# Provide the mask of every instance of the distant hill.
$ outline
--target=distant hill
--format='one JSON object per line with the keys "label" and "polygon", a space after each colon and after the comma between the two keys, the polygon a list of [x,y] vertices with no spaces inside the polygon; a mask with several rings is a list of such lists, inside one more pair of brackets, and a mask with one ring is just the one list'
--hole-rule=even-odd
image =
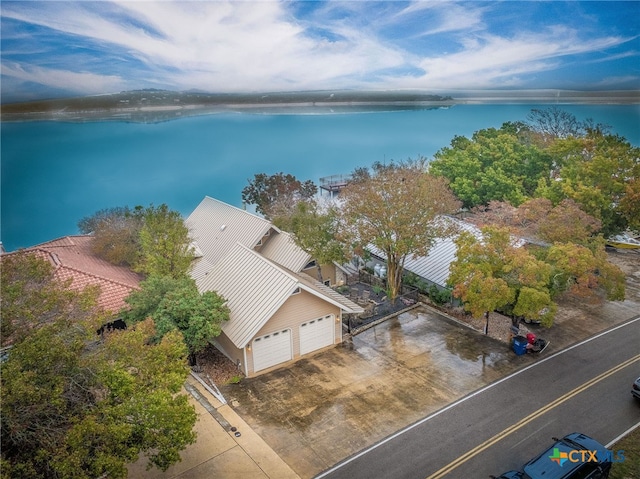
{"label": "distant hill", "polygon": [[0,105],[0,120],[6,121],[48,120],[83,121],[113,120],[143,122],[158,122],[188,116],[230,111],[241,111],[259,113],[332,113],[362,111],[387,111],[401,109],[420,109],[445,108],[456,104],[471,103],[547,103],[551,104],[574,103],[595,104],[640,103],[640,91],[581,91],[549,90],[457,91],[454,97],[415,91],[354,91],[350,90],[252,93],[211,93],[196,91],[181,92],[153,89],[147,89],[93,96],[42,100]]}
{"label": "distant hill", "polygon": [[13,103],[0,106],[0,111],[3,121],[13,121],[33,119],[59,119],[63,120],[100,119],[139,119],[143,122],[145,117],[162,117],[164,111],[167,118],[221,111],[254,110],[275,110],[279,108],[329,108],[337,106],[388,106],[445,105],[453,103],[452,97],[413,92],[379,91],[322,91],[255,93],[210,93],[190,91],[180,92],[152,89],[145,89],[104,95]]}

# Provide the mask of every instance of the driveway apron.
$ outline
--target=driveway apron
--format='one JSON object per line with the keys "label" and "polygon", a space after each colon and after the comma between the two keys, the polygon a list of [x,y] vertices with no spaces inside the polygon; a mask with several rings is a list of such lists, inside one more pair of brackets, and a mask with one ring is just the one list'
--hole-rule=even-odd
{"label": "driveway apron", "polygon": [[535,360],[528,356],[516,356],[504,343],[482,335],[428,308],[419,307],[366,331],[336,347],[299,361],[288,367],[231,385],[224,386],[223,393],[239,415],[303,478],[312,477],[345,458],[478,389]]}

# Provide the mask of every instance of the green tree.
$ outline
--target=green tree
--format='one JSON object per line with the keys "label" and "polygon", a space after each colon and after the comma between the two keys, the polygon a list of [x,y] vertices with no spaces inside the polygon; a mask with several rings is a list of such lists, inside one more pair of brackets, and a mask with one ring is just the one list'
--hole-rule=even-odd
{"label": "green tree", "polygon": [[81,219],[78,224],[79,231],[84,234],[93,234],[92,251],[98,256],[114,264],[132,266],[138,263],[140,256],[140,230],[143,224],[142,207],[138,206],[132,210],[126,206],[100,210],[92,215]]}
{"label": "green tree", "polygon": [[437,239],[451,235],[455,229],[452,222],[441,219],[441,215],[455,213],[461,204],[450,191],[444,178],[437,178],[425,172],[424,162],[418,161],[391,167],[378,169],[368,178],[350,183],[341,192],[341,239],[345,244],[354,245],[364,248],[370,244],[379,249],[384,255],[387,262],[388,290],[391,298],[395,299],[400,292],[405,260],[410,255],[426,255]]}
{"label": "green tree", "polygon": [[629,228],[636,231],[640,230],[640,214],[638,214],[638,208],[640,204],[640,177],[636,177],[629,180],[625,187],[625,194],[621,199],[618,208],[621,215],[627,219]]}
{"label": "green tree", "polygon": [[139,271],[149,276],[168,276],[179,278],[187,273],[195,256],[188,230],[181,215],[176,211],[170,210],[165,203],[156,208],[152,204],[142,212],[143,224],[140,230],[141,259],[135,268]]}
{"label": "green tree", "polygon": [[557,165],[557,173],[553,178],[541,180],[536,195],[547,198],[556,204],[565,199],[572,199],[587,213],[602,222],[602,231],[605,237],[624,231],[630,225],[637,225],[640,221],[640,203],[639,196],[633,193],[639,188],[637,183],[640,176],[640,148],[632,146],[623,138],[594,131],[583,137],[557,140],[549,149]]}
{"label": "green tree", "polygon": [[316,260],[318,276],[318,280],[322,283],[321,265],[330,263],[334,261],[343,262],[346,257],[344,244],[338,239],[339,231],[339,217],[337,208],[332,205],[323,207],[313,200],[299,201],[292,209],[289,216],[278,216],[272,220],[277,227],[292,234],[296,243]]}
{"label": "green tree", "polygon": [[50,262],[35,254],[24,251],[1,256],[2,273],[0,277],[2,305],[2,313],[0,317],[2,345],[19,343],[34,330],[53,321],[61,315],[71,320],[100,314],[96,305],[99,289],[92,287],[80,292],[69,289],[72,280],[58,281],[54,279],[55,271]]}
{"label": "green tree", "polygon": [[506,201],[516,206],[532,196],[537,186],[539,179],[547,175],[551,167],[551,157],[539,148],[527,141],[523,132],[511,123],[505,123],[500,129],[490,128],[475,132],[471,139],[459,136],[454,137],[450,145],[436,152],[429,168],[429,173],[447,178],[455,195],[462,200],[464,207],[471,208],[475,206],[488,204],[491,200]]}
{"label": "green tree", "polygon": [[625,300],[625,275],[620,268],[608,262],[603,247],[594,251],[584,246],[568,243],[556,243],[544,252],[544,260],[553,267],[551,287],[555,294],[569,292],[572,296],[595,300],[599,299],[597,295],[598,290],[604,290],[607,300]]}
{"label": "green tree", "polygon": [[557,308],[551,297],[548,286],[550,281],[551,267],[527,252],[525,248],[517,244],[508,229],[487,226],[482,229],[482,240],[467,232],[462,233],[455,241],[458,248],[456,261],[451,264],[448,282],[454,289],[454,295],[462,300],[466,309],[476,316],[498,309],[534,320],[540,320],[545,326],[551,326]]}
{"label": "green tree", "polygon": [[151,276],[140,284],[140,290],[132,292],[126,300],[131,309],[121,312],[127,324],[133,324],[151,317],[156,325],[157,334],[156,339],[160,339],[169,332],[177,330],[181,333],[191,356],[192,364],[195,360],[195,354],[205,348],[209,341],[221,333],[221,326],[223,322],[229,319],[229,310],[223,298],[216,293],[211,291],[200,293],[197,288],[194,280],[186,276],[176,278],[165,276]]}
{"label": "green tree", "polygon": [[[68,290],[66,285],[48,276],[49,263],[36,257],[43,264],[33,265],[33,255],[20,254],[3,257],[2,305],[4,322],[5,310],[26,315],[23,321],[33,323],[24,333],[13,336],[13,345],[2,367],[1,388],[1,426],[3,477],[37,477],[94,478],[104,475],[117,478],[126,476],[126,464],[136,460],[140,454],[146,455],[151,465],[164,469],[179,460],[179,451],[196,439],[192,431],[197,415],[185,396],[179,393],[188,373],[186,360],[187,350],[178,332],[166,334],[159,344],[148,343],[155,334],[152,322],[140,323],[135,329],[107,334],[104,340],[98,342],[95,328],[105,320],[88,307],[96,291],[84,293]],[[15,295],[14,279],[29,301]],[[35,271],[32,284],[24,272]]]}
{"label": "green tree", "polygon": [[280,215],[288,210],[299,201],[313,198],[317,192],[317,186],[310,180],[302,182],[292,175],[281,172],[270,176],[263,173],[256,174],[252,180],[248,180],[249,184],[242,190],[242,199],[245,203],[255,205],[258,212],[269,218]]}

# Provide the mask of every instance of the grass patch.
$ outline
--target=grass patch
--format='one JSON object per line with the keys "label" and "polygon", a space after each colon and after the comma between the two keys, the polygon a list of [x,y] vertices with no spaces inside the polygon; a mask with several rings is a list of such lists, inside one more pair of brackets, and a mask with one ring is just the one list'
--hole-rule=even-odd
{"label": "grass patch", "polygon": [[623,462],[613,463],[609,479],[640,479],[640,427],[616,443],[610,449],[615,452],[620,450],[624,452],[625,459]]}

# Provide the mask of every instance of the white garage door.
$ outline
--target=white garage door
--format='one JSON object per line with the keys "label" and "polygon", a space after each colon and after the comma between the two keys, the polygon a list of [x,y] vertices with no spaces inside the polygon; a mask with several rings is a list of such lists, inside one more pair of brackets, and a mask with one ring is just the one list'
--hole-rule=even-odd
{"label": "white garage door", "polygon": [[300,354],[303,355],[316,350],[334,344],[334,316],[330,315],[301,324],[300,329]]}
{"label": "white garage door", "polygon": [[279,331],[254,339],[253,344],[253,349],[254,371],[259,371],[292,359],[291,330]]}

